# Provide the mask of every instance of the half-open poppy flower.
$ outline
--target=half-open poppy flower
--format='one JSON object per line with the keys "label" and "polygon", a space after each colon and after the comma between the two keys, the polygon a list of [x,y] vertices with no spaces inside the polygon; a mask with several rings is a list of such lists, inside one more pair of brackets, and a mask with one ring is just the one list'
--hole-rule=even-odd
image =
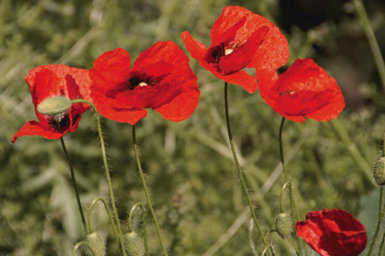
{"label": "half-open poppy flower", "polygon": [[38,135],[48,139],[58,139],[68,132],[74,132],[78,126],[81,115],[90,107],[87,104],[79,103],[74,104],[65,112],[53,115],[46,115],[39,113],[38,108],[39,104],[49,98],[57,96],[64,96],[70,99],[90,99],[90,85],[91,81],[88,75],[88,70],[70,67],[65,65],[42,65],[31,70],[25,79],[29,86],[31,93],[33,103],[35,107],[35,112],[40,122],[34,121],[29,121],[13,136],[12,140],[13,144],[18,137],[23,136]]}
{"label": "half-open poppy flower", "polygon": [[260,91],[261,95],[272,108],[281,115],[293,121],[304,122],[306,117],[320,121],[328,121],[337,118],[345,106],[344,98],[338,85],[334,78],[329,75],[325,70],[320,67],[311,59],[297,59],[290,67],[287,71],[278,76],[276,72],[267,72],[261,76],[260,83]]}
{"label": "half-open poppy flower", "polygon": [[307,244],[308,244],[322,256],[355,256],[360,254],[365,248],[367,240],[367,234],[363,225],[349,213],[342,209],[334,209],[329,211],[325,208],[324,211],[313,211],[308,213],[305,221],[300,221],[296,223],[297,235],[303,238]]}
{"label": "half-open poppy flower", "polygon": [[[275,70],[286,64],[289,56],[289,52],[288,43],[285,37],[275,25],[267,19],[244,8],[237,6],[224,7],[221,14],[212,26],[211,33],[211,38],[212,44],[209,48],[197,41],[186,31],[181,34],[183,40],[192,57],[198,60],[200,65],[205,68],[219,78],[227,82],[242,86],[246,90],[251,93],[255,92],[258,86],[257,81],[260,70]],[[253,76],[241,70],[245,68],[255,68],[257,77]]]}
{"label": "half-open poppy flower", "polygon": [[198,103],[200,93],[197,84],[197,78],[189,66],[189,59],[179,47],[172,41],[159,42],[140,54],[131,69],[131,63],[130,56],[125,50],[118,48],[112,51],[105,52],[94,61],[94,66],[90,71],[90,76],[93,82],[91,95],[94,103],[99,113],[107,118],[120,122],[134,124],[142,118],[146,116],[148,111],[143,108],[152,108],[162,115],[166,119],[177,122],[189,118],[195,109]]}

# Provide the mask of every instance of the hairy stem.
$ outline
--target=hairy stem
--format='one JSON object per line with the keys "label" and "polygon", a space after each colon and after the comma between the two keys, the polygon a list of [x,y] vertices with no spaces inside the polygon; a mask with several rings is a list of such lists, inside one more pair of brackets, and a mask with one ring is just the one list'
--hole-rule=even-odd
{"label": "hairy stem", "polygon": [[382,203],[383,201],[384,187],[382,186],[380,187],[379,204],[379,208],[378,219],[376,229],[372,239],[371,242],[369,250],[367,254],[367,256],[370,256],[372,253],[374,249],[379,231],[382,223],[385,212],[384,211]]}
{"label": "hairy stem", "polygon": [[234,160],[238,175],[240,179],[243,191],[247,199],[247,200],[252,217],[252,218],[257,229],[262,239],[264,245],[268,247],[268,244],[261,227],[257,219],[248,191],[244,177],[238,158],[235,148],[230,123],[229,113],[228,92],[228,84],[229,83],[225,82],[224,90],[225,110],[226,119],[228,135],[229,140]]}
{"label": "hairy stem", "polygon": [[164,245],[159,226],[157,217],[153,208],[152,203],[150,196],[149,191],[147,187],[143,171],[142,169],[140,160],[138,147],[136,141],[135,125],[133,125],[132,128],[132,137],[134,150],[138,169],[141,179],[148,205],[155,224],[157,234],[160,244],[164,256],[168,256],[167,252]]}
{"label": "hairy stem", "polygon": [[70,171],[72,181],[75,193],[79,211],[80,214],[83,227],[84,230],[87,235],[89,232],[89,230],[87,228],[87,226],[84,213],[82,207],[80,199],[78,187],[77,186],[75,174],[72,163],[64,142],[63,138],[60,138],[60,140],[64,154],[68,163]]}

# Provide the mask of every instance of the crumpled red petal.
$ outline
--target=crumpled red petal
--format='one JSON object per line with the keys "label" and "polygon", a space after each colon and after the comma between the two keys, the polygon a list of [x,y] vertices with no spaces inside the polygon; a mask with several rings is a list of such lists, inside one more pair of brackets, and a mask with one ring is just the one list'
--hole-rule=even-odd
{"label": "crumpled red petal", "polygon": [[367,240],[367,234],[363,225],[349,213],[342,209],[334,209],[329,211],[325,208],[324,211],[314,211],[307,214],[305,221],[300,221],[296,223],[297,235],[301,237],[316,251],[322,256],[358,256],[365,248]]}
{"label": "crumpled red petal", "polygon": [[238,47],[230,54],[222,57],[219,64],[223,72],[228,74],[236,72],[246,67],[251,65],[249,64],[253,57],[255,53],[259,47],[268,31],[268,27],[262,27],[254,32],[249,38],[247,38],[245,43]]}
{"label": "crumpled red petal", "polygon": [[328,75],[327,72],[320,67],[310,59],[297,59],[289,69],[278,77],[276,72],[264,72],[260,73],[260,91],[261,95],[270,106],[278,113],[294,121],[301,122],[305,120],[304,117],[311,118],[320,121],[328,121],[338,117],[345,105],[344,99],[340,89],[335,79]]}
{"label": "crumpled red petal", "polygon": [[[287,62],[289,55],[289,50],[287,41],[285,37],[276,26],[265,18],[246,9],[238,6],[224,7],[222,13],[214,23],[210,34],[212,45],[208,49],[202,44],[194,39],[187,31],[182,33],[181,36],[192,57],[198,60],[200,65],[212,73],[219,78],[227,82],[236,84],[241,86],[251,93],[255,92],[258,86],[257,80],[259,72],[272,72],[282,66]],[[251,78],[242,69],[246,67],[254,68],[257,75],[253,84]]]}

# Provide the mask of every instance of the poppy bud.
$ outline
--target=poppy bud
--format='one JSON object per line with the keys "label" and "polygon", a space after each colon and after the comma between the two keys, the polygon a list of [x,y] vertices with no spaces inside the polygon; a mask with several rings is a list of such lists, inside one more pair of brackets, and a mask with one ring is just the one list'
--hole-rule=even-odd
{"label": "poppy bud", "polygon": [[[106,254],[106,250],[104,241],[100,235],[95,232],[92,233],[87,235],[86,239],[89,246],[92,250],[94,252],[95,256],[105,256]],[[87,255],[91,255],[92,256],[93,254],[89,252]]]}
{"label": "poppy bud", "polygon": [[141,237],[140,238],[136,232],[130,232],[124,235],[126,249],[127,251],[130,256],[143,256],[145,253],[145,249],[143,240]]}
{"label": "poppy bud", "polygon": [[38,112],[39,112],[46,115],[54,115],[62,113],[66,111],[71,107],[72,103],[70,99],[64,96],[54,96],[56,97],[52,97],[48,98],[40,103],[37,108]]}
{"label": "poppy bud", "polygon": [[385,185],[385,157],[380,157],[375,163],[373,169],[373,175],[375,180],[377,184],[381,186]]}
{"label": "poppy bud", "polygon": [[293,230],[293,223],[291,217],[286,213],[281,213],[277,215],[275,219],[275,229],[276,229],[278,234],[280,235],[282,239],[284,239],[289,235],[290,235]]}

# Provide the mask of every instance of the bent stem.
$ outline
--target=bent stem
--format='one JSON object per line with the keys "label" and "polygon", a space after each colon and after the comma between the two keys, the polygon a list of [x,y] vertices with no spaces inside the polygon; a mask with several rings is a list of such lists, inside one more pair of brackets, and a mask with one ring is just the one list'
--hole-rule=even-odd
{"label": "bent stem", "polygon": [[382,185],[380,188],[379,205],[379,209],[377,226],[371,242],[369,250],[367,256],[370,256],[372,253],[374,249],[379,231],[381,226],[381,223],[383,219],[385,213],[382,204],[384,191],[384,187]]}
{"label": "bent stem", "polygon": [[97,123],[97,128],[101,147],[103,162],[104,164],[105,174],[107,181],[109,190],[110,202],[111,203],[117,229],[117,231],[120,243],[121,250],[123,255],[126,256],[126,254],[122,232],[120,223],[116,206],[115,201],[110,174],[107,158],[106,153],[105,145],[103,136],[101,126],[99,114],[94,104],[89,101],[82,99],[78,99],[76,100],[72,100],[72,103],[86,103],[90,105],[93,109],[94,110]]}
{"label": "bent stem", "polygon": [[146,226],[145,213],[145,209],[143,205],[139,203],[136,203],[132,208],[129,214],[128,225],[129,232],[133,232],[133,227],[132,222],[133,214],[136,208],[139,207],[141,208],[141,213],[143,229],[144,237],[145,255],[145,256],[149,256],[148,240]]}
{"label": "bent stem", "polygon": [[63,151],[70,169],[71,177],[73,185],[75,192],[77,202],[79,211],[81,218],[83,228],[86,234],[89,234],[89,229],[88,231],[87,226],[84,214],[81,203],[80,199],[79,192],[76,181],[75,174],[70,157],[66,148],[63,138],[60,138],[60,140],[62,147]]}
{"label": "bent stem", "polygon": [[224,87],[225,112],[227,127],[229,141],[237,171],[239,177],[241,182],[243,191],[247,199],[247,200],[252,217],[252,218],[257,229],[262,239],[264,246],[268,246],[265,236],[255,214],[253,207],[247,188],[243,173],[241,169],[240,165],[233,140],[231,128],[230,123],[229,113],[228,92],[228,84],[226,81]]}
{"label": "bent stem", "polygon": [[[282,170],[284,178],[285,183],[284,188],[285,188],[287,184],[289,187],[290,208],[291,213],[290,215],[292,219],[293,225],[293,230],[295,230],[295,224],[299,218],[297,210],[295,204],[293,193],[292,185],[288,180],[285,165],[283,147],[282,139],[283,129],[286,118],[282,116],[282,118],[279,130],[279,134],[278,138],[279,142],[280,158],[282,166]],[[296,234],[296,238],[298,247],[298,252],[296,252],[300,255],[303,255],[302,244],[298,236]],[[281,208],[283,211],[283,207],[281,204]],[[305,250],[306,255],[307,255],[307,251]],[[281,203],[282,205],[282,201],[281,199]]]}
{"label": "bent stem", "polygon": [[142,182],[147,202],[152,216],[155,224],[157,234],[160,244],[164,256],[168,256],[167,252],[163,243],[163,241],[160,230],[157,217],[153,208],[152,203],[148,189],[146,183],[140,160],[138,147],[136,141],[135,125],[132,125],[132,137],[134,150],[136,159],[137,165]]}
{"label": "bent stem", "polygon": [[82,246],[83,246],[87,247],[89,251],[92,256],[96,256],[96,254],[90,245],[85,241],[81,241],[77,243],[74,248],[72,254],[72,256],[76,256],[76,251]]}
{"label": "bent stem", "polygon": [[102,202],[105,208],[110,221],[113,229],[114,234],[119,241],[119,234],[118,234],[114,220],[114,218],[111,212],[111,210],[104,198],[100,197],[98,197],[92,201],[89,207],[87,212],[87,216],[89,228],[90,233],[93,233],[94,231],[91,219],[93,207],[98,201]]}

